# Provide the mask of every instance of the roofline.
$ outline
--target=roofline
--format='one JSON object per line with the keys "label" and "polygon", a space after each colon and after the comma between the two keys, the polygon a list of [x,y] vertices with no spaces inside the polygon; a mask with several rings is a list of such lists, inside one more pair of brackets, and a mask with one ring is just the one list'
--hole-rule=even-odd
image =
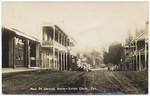
{"label": "roofline", "polygon": [[62,30],[58,25],[53,25],[56,27],[61,30],[64,34],[74,41],[76,43],[77,43],[74,39]]}
{"label": "roofline", "polygon": [[[34,38],[36,42],[39,42],[38,39],[17,29],[14,28],[9,28],[4,26],[2,26],[2,28],[6,29],[11,31],[14,31],[15,34],[18,34],[16,32],[18,32],[30,37],[30,38],[27,38],[27,37],[24,38],[30,39],[30,38]],[[24,37],[24,36],[23,37]]]}
{"label": "roofline", "polygon": [[69,37],[69,35],[64,32],[58,25],[53,25],[56,27],[60,30],[67,36]]}

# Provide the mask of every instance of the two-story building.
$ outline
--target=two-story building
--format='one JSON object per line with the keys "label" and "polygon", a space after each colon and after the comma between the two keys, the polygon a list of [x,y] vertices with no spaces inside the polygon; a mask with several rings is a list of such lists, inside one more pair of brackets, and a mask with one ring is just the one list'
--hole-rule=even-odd
{"label": "two-story building", "polygon": [[132,40],[128,46],[127,44],[124,48],[125,52],[125,62],[126,70],[138,70],[147,69],[148,67],[148,29],[149,23],[148,19],[145,23],[145,31],[141,33]]}
{"label": "two-story building", "polygon": [[42,68],[46,68],[54,70],[76,70],[76,49],[75,51],[76,42],[59,27],[59,26],[45,22],[44,22],[41,27],[42,27],[41,30],[43,36],[42,40],[41,49],[41,62]]}
{"label": "two-story building", "polygon": [[54,70],[75,70],[77,69],[76,58],[76,47],[75,49],[76,43],[74,39],[73,39],[62,30],[59,26],[49,23],[41,23],[43,24],[39,24],[38,29],[36,33],[40,35],[38,36],[40,37],[36,38],[33,36],[32,36],[25,31],[20,30],[15,28],[9,28],[5,26],[2,27],[2,67],[5,68],[16,68],[25,67],[29,68],[34,67],[44,68]]}

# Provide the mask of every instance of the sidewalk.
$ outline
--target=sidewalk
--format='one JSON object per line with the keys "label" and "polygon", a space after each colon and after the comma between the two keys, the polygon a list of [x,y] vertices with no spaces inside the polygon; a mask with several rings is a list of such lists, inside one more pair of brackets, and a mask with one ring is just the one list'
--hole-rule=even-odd
{"label": "sidewalk", "polygon": [[2,68],[2,75],[4,73],[8,73],[21,72],[32,71],[41,70],[41,68],[36,68],[38,67],[34,68],[14,68],[16,69],[10,68]]}

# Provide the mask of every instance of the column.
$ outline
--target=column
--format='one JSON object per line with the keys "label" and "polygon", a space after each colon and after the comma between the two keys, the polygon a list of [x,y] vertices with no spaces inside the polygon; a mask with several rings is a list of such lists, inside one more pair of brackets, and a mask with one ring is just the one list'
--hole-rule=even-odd
{"label": "column", "polygon": [[148,60],[147,59],[147,44],[145,42],[145,69],[147,69]]}
{"label": "column", "polygon": [[136,51],[136,69],[134,70],[138,70],[138,56],[137,49],[138,51],[137,46],[137,41],[135,41]]}
{"label": "column", "polygon": [[65,71],[65,52],[63,52],[63,58],[64,56],[63,61],[64,61],[63,64],[63,68]]}
{"label": "column", "polygon": [[46,67],[46,58],[47,60],[46,52],[44,52],[44,59],[45,69]]}
{"label": "column", "polygon": [[135,67],[134,62],[134,55],[133,57],[133,66],[132,70],[134,71],[134,65]]}
{"label": "column", "polygon": [[[12,63],[13,64],[13,68],[15,68],[16,67],[15,64],[14,64],[15,62],[14,61],[15,59],[14,59],[15,58],[14,55],[15,55],[15,42],[16,42],[16,36],[12,37],[12,39],[10,39],[10,41],[9,41],[9,50],[10,52],[8,53],[9,54],[9,61],[12,61],[12,62],[9,62],[9,67],[11,64],[10,63]],[[14,47],[12,48],[14,50],[10,51],[11,50],[10,44],[12,46]],[[13,58],[11,58],[12,57],[11,52],[13,54]],[[11,40],[12,40],[12,41]],[[11,42],[11,43],[10,43]],[[12,44],[12,45],[11,44]]]}
{"label": "column", "polygon": [[25,61],[26,59],[26,64],[28,68],[30,67],[29,62],[30,60],[29,59],[30,55],[29,57],[30,53],[29,46],[29,40],[26,40],[25,43],[26,43],[25,46],[26,50],[25,48],[26,52],[25,50],[26,54],[25,52],[26,56],[25,59],[26,57]]}
{"label": "column", "polygon": [[67,57],[67,51],[66,53],[66,70],[68,70],[68,66]]}
{"label": "column", "polygon": [[55,26],[53,26],[53,41],[55,41]]}
{"label": "column", "polygon": [[64,42],[63,43],[64,37],[63,33],[62,36],[62,46]]}
{"label": "column", "polygon": [[43,68],[43,51],[41,54],[41,68]]}
{"label": "column", "polygon": [[[48,58],[48,69],[50,69],[51,65],[50,65],[51,63],[50,63],[50,54],[47,55],[47,53],[46,53],[46,61],[47,61],[47,58]],[[47,63],[47,62],[46,62]],[[47,64],[46,65],[47,65]]]}
{"label": "column", "polygon": [[57,66],[58,68],[57,67],[58,71],[60,67],[59,64],[60,64],[59,59],[59,49],[58,52],[58,64]]}
{"label": "column", "polygon": [[[129,56],[129,66],[128,70],[130,71],[131,67],[131,62],[132,58]],[[131,53],[130,49],[131,51],[131,47],[129,43],[129,54],[131,54],[130,51]]]}
{"label": "column", "polygon": [[[53,62],[53,68],[55,65],[55,47],[53,47],[53,54],[52,58]],[[55,26],[53,26],[53,43],[55,40]]]}
{"label": "column", "polygon": [[61,67],[61,71],[62,69],[62,64],[63,66],[62,62],[62,58],[63,60],[62,55],[62,51],[61,54],[61,63],[60,61]]}
{"label": "column", "polygon": [[64,38],[63,40],[63,44],[65,47],[65,36],[62,38]]}
{"label": "column", "polygon": [[60,43],[59,40],[60,40],[59,35],[59,30],[58,33],[58,43]]}
{"label": "column", "polygon": [[53,63],[53,68],[55,68],[55,47],[53,47],[53,57],[52,55]]}
{"label": "column", "polygon": [[54,60],[56,61],[55,63],[55,67],[57,70],[57,63],[58,59],[56,53],[57,55],[57,50],[55,50],[55,54],[54,57],[55,55]]}
{"label": "column", "polygon": [[139,70],[143,69],[140,67],[142,67],[141,62],[141,52],[139,52]]}
{"label": "column", "polygon": [[27,41],[28,45],[28,61],[29,65],[28,63],[28,67],[29,69],[31,64],[30,59],[30,51],[29,40]]}
{"label": "column", "polygon": [[132,48],[133,55],[133,59],[132,66],[133,64],[132,71],[134,71],[134,65],[135,67],[134,62],[134,50],[135,46],[133,42],[133,50]]}
{"label": "column", "polygon": [[60,33],[61,37],[60,40],[61,38],[61,45],[62,43],[62,33]]}

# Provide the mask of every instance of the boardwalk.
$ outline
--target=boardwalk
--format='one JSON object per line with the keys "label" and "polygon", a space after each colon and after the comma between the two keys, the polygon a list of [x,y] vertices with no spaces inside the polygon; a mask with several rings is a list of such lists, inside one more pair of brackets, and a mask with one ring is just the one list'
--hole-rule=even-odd
{"label": "boardwalk", "polygon": [[3,74],[2,81],[2,90],[3,94],[89,94],[93,93],[98,94],[146,94],[148,91],[148,83],[147,71],[140,71],[134,72],[130,71],[126,72],[112,71],[105,71],[85,72],[62,72],[42,71],[36,71],[34,72],[15,73],[9,74]]}

